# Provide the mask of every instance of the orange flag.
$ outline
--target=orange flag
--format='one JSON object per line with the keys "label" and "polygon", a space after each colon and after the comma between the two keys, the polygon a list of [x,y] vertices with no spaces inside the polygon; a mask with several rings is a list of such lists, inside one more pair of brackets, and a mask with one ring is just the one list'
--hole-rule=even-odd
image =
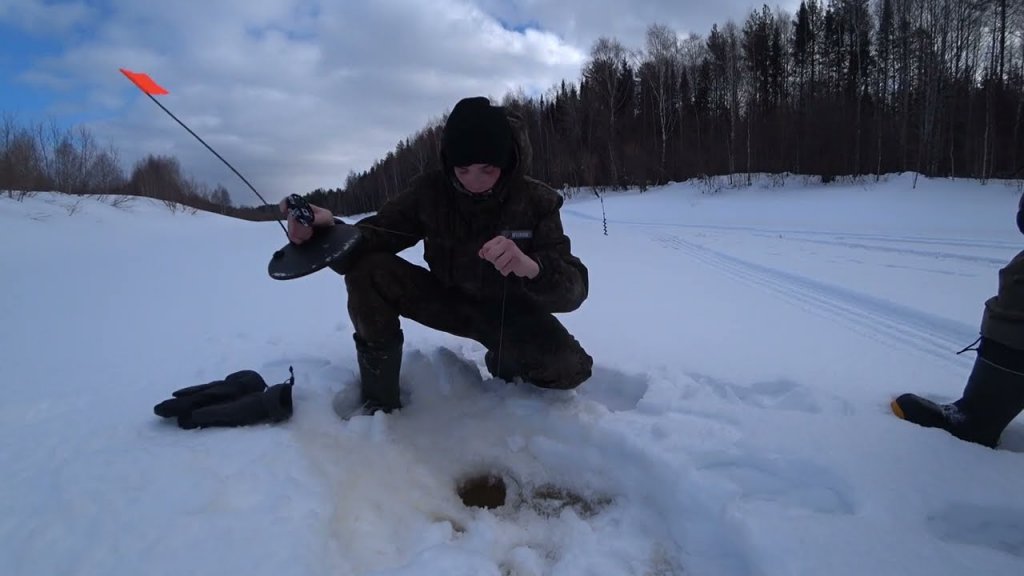
{"label": "orange flag", "polygon": [[120,71],[127,77],[140,89],[144,92],[151,95],[159,95],[170,94],[167,90],[160,86],[145,73],[139,73],[120,68]]}

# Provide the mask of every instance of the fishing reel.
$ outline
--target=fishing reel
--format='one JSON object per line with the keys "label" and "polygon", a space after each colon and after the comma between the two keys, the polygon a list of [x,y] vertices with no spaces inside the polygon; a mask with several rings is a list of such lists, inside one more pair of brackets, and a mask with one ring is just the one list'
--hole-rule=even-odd
{"label": "fishing reel", "polygon": [[[299,245],[289,241],[285,246],[275,252],[268,266],[268,272],[271,277],[280,280],[288,280],[305,276],[329,266],[338,269],[344,269],[346,259],[360,238],[360,233],[357,227],[335,219],[334,225],[316,227],[309,239]],[[314,209],[304,197],[293,194],[285,198],[285,207],[289,218],[304,226],[313,228],[315,217]]]}
{"label": "fishing reel", "polygon": [[314,222],[315,215],[312,208],[306,199],[297,194],[292,194],[286,198],[286,206],[288,214],[298,222],[307,227],[312,227]]}

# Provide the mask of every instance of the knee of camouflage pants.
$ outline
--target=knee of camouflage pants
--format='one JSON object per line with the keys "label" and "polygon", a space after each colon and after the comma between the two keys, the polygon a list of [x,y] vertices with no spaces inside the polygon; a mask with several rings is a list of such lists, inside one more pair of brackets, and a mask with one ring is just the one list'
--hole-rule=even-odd
{"label": "knee of camouflage pants", "polygon": [[542,388],[568,390],[575,388],[590,378],[592,373],[593,359],[574,338],[570,337],[556,346],[531,347],[530,351],[513,345],[508,349],[501,347],[501,366],[498,366],[499,349],[489,350],[485,356],[485,363],[489,371],[493,376],[510,381],[518,377],[531,384]]}
{"label": "knee of camouflage pants", "polygon": [[424,326],[455,335],[482,341],[491,333],[497,333],[493,310],[462,294],[444,287],[432,272],[390,253],[374,253],[361,257],[345,277],[348,291],[348,309],[356,333],[368,342],[386,342],[392,340],[400,331],[400,318],[407,318]]}

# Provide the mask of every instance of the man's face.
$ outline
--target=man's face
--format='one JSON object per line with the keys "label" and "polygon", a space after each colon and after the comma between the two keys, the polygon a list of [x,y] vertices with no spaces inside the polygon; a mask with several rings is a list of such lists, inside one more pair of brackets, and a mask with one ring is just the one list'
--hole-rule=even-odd
{"label": "man's face", "polygon": [[466,190],[472,193],[477,194],[486,192],[492,189],[499,178],[501,174],[501,169],[495,166],[488,164],[474,164],[469,166],[465,166],[455,167],[455,174],[459,181]]}

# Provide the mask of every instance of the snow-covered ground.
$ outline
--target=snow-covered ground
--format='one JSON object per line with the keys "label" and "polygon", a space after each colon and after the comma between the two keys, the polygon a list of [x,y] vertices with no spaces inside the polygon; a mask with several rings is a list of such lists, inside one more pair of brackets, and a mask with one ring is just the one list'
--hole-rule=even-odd
{"label": "snow-covered ground", "polygon": [[[976,339],[983,301],[996,290],[997,270],[1024,246],[1013,220],[1020,190],[1002,183],[919,179],[894,175],[880,183],[809,185],[792,176],[785,187],[761,185],[702,195],[703,186],[687,184],[606,196],[607,236],[596,197],[583,195],[565,204],[563,218],[575,251],[590,268],[591,296],[579,311],[560,317],[597,361],[592,379],[573,392],[551,392],[489,379],[480,345],[405,322],[404,387],[410,399],[401,413],[339,421],[331,400],[354,376],[356,368],[343,279],[329,271],[285,283],[266,273],[268,257],[286,241],[277,224],[244,222],[208,214],[172,214],[162,204],[138,199],[126,207],[44,193],[22,201],[0,197],[0,573],[12,575],[210,574],[537,575],[1024,575],[1024,416],[1009,426],[1000,450],[991,450],[897,420],[887,409],[890,397],[909,390],[945,400],[959,397],[975,355],[955,353]],[[295,416],[281,425],[184,431],[154,415],[151,408],[178,388],[254,368],[271,384],[285,380],[295,368]],[[493,510],[463,506],[454,488],[462,478],[487,471],[506,479],[507,505]],[[422,263],[419,245],[402,254]]]}

